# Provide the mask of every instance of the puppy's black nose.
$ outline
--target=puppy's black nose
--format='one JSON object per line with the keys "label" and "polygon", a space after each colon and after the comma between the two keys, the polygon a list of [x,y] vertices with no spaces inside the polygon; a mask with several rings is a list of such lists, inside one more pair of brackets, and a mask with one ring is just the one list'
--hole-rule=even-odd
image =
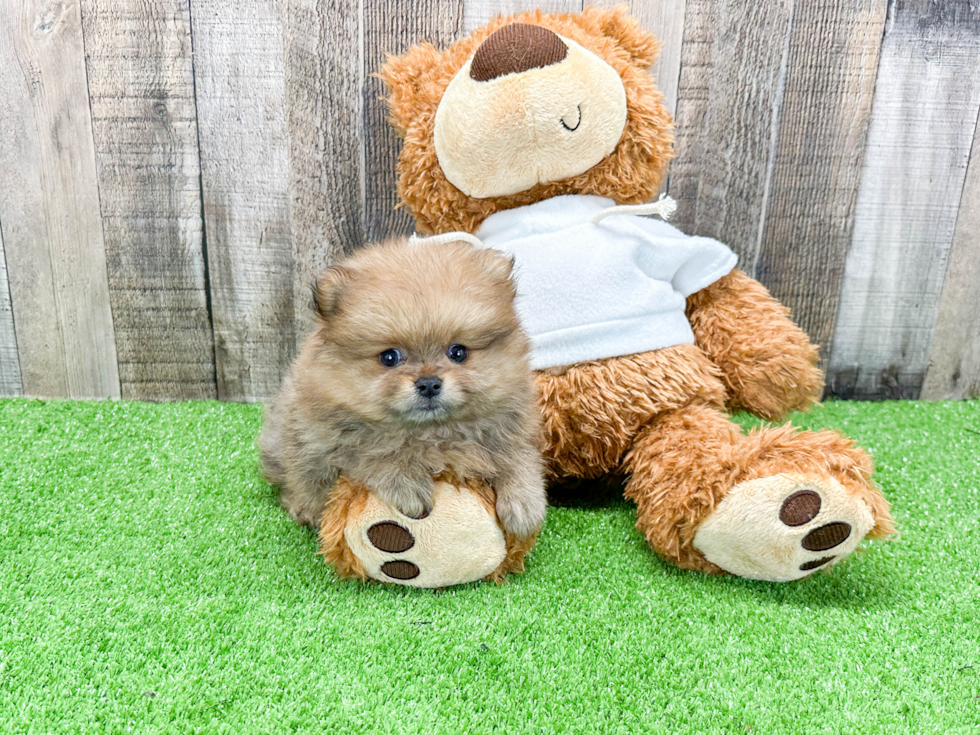
{"label": "puppy's black nose", "polygon": [[422,396],[426,398],[432,398],[436,396],[440,393],[442,385],[441,380],[437,377],[424,376],[416,380],[415,384],[417,392]]}
{"label": "puppy's black nose", "polygon": [[471,65],[470,76],[476,81],[488,81],[507,74],[524,72],[536,68],[546,67],[562,61],[569,51],[563,41],[554,33],[540,26],[516,23],[503,27],[493,33],[480,45],[475,54]]}

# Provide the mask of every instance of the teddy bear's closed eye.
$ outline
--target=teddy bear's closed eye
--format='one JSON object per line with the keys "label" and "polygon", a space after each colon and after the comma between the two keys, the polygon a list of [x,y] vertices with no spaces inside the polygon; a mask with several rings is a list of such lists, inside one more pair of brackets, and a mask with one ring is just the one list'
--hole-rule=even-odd
{"label": "teddy bear's closed eye", "polygon": [[580,127],[582,119],[582,112],[581,105],[577,105],[574,112],[567,113],[560,118],[561,125],[567,130],[572,132],[576,131]]}

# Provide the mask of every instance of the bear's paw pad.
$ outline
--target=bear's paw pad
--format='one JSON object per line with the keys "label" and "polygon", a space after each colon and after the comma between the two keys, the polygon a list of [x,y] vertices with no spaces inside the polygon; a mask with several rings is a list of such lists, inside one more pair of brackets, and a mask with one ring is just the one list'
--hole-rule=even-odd
{"label": "bear's paw pad", "polygon": [[829,477],[808,477],[787,473],[749,480],[736,485],[721,501],[710,516],[699,526],[693,544],[710,561],[729,573],[752,579],[783,582],[800,579],[849,555],[875,524],[867,503],[850,493],[839,481]]}

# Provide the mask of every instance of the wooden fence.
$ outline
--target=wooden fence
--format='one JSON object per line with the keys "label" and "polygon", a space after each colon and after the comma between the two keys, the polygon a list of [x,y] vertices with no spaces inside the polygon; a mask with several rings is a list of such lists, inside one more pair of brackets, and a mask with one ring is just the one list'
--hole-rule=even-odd
{"label": "wooden fence", "polygon": [[[553,0],[536,3],[457,0],[0,0],[0,395],[253,400],[273,394],[310,322],[308,287],[318,269],[366,241],[413,230],[409,215],[395,209],[394,170],[399,144],[385,118],[379,82],[371,76],[385,57],[425,38],[442,47],[497,14],[536,5],[550,11],[580,11],[582,2]],[[632,12],[665,42],[655,73],[677,118],[677,152],[668,187],[679,203],[676,224],[690,233],[713,235],[735,247],[745,268],[782,299],[821,348],[830,394],[846,397],[963,397],[980,393],[980,3],[968,0],[632,0]]]}

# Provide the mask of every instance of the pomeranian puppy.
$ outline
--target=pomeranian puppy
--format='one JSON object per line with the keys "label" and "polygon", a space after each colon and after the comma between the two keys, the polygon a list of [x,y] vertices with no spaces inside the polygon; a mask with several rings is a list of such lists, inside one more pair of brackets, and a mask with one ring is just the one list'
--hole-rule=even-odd
{"label": "pomeranian puppy", "polygon": [[280,502],[297,522],[317,527],[338,474],[360,482],[408,517],[423,517],[431,508],[433,477],[444,471],[487,481],[495,491],[497,516],[505,530],[525,539],[541,527],[546,507],[542,461],[539,449],[540,418],[529,360],[529,342],[515,315],[511,260],[496,251],[478,249],[468,243],[424,244],[403,239],[366,247],[326,272],[313,289],[317,323],[284,381],[280,394],[267,409],[259,444],[266,478],[280,487]]}

